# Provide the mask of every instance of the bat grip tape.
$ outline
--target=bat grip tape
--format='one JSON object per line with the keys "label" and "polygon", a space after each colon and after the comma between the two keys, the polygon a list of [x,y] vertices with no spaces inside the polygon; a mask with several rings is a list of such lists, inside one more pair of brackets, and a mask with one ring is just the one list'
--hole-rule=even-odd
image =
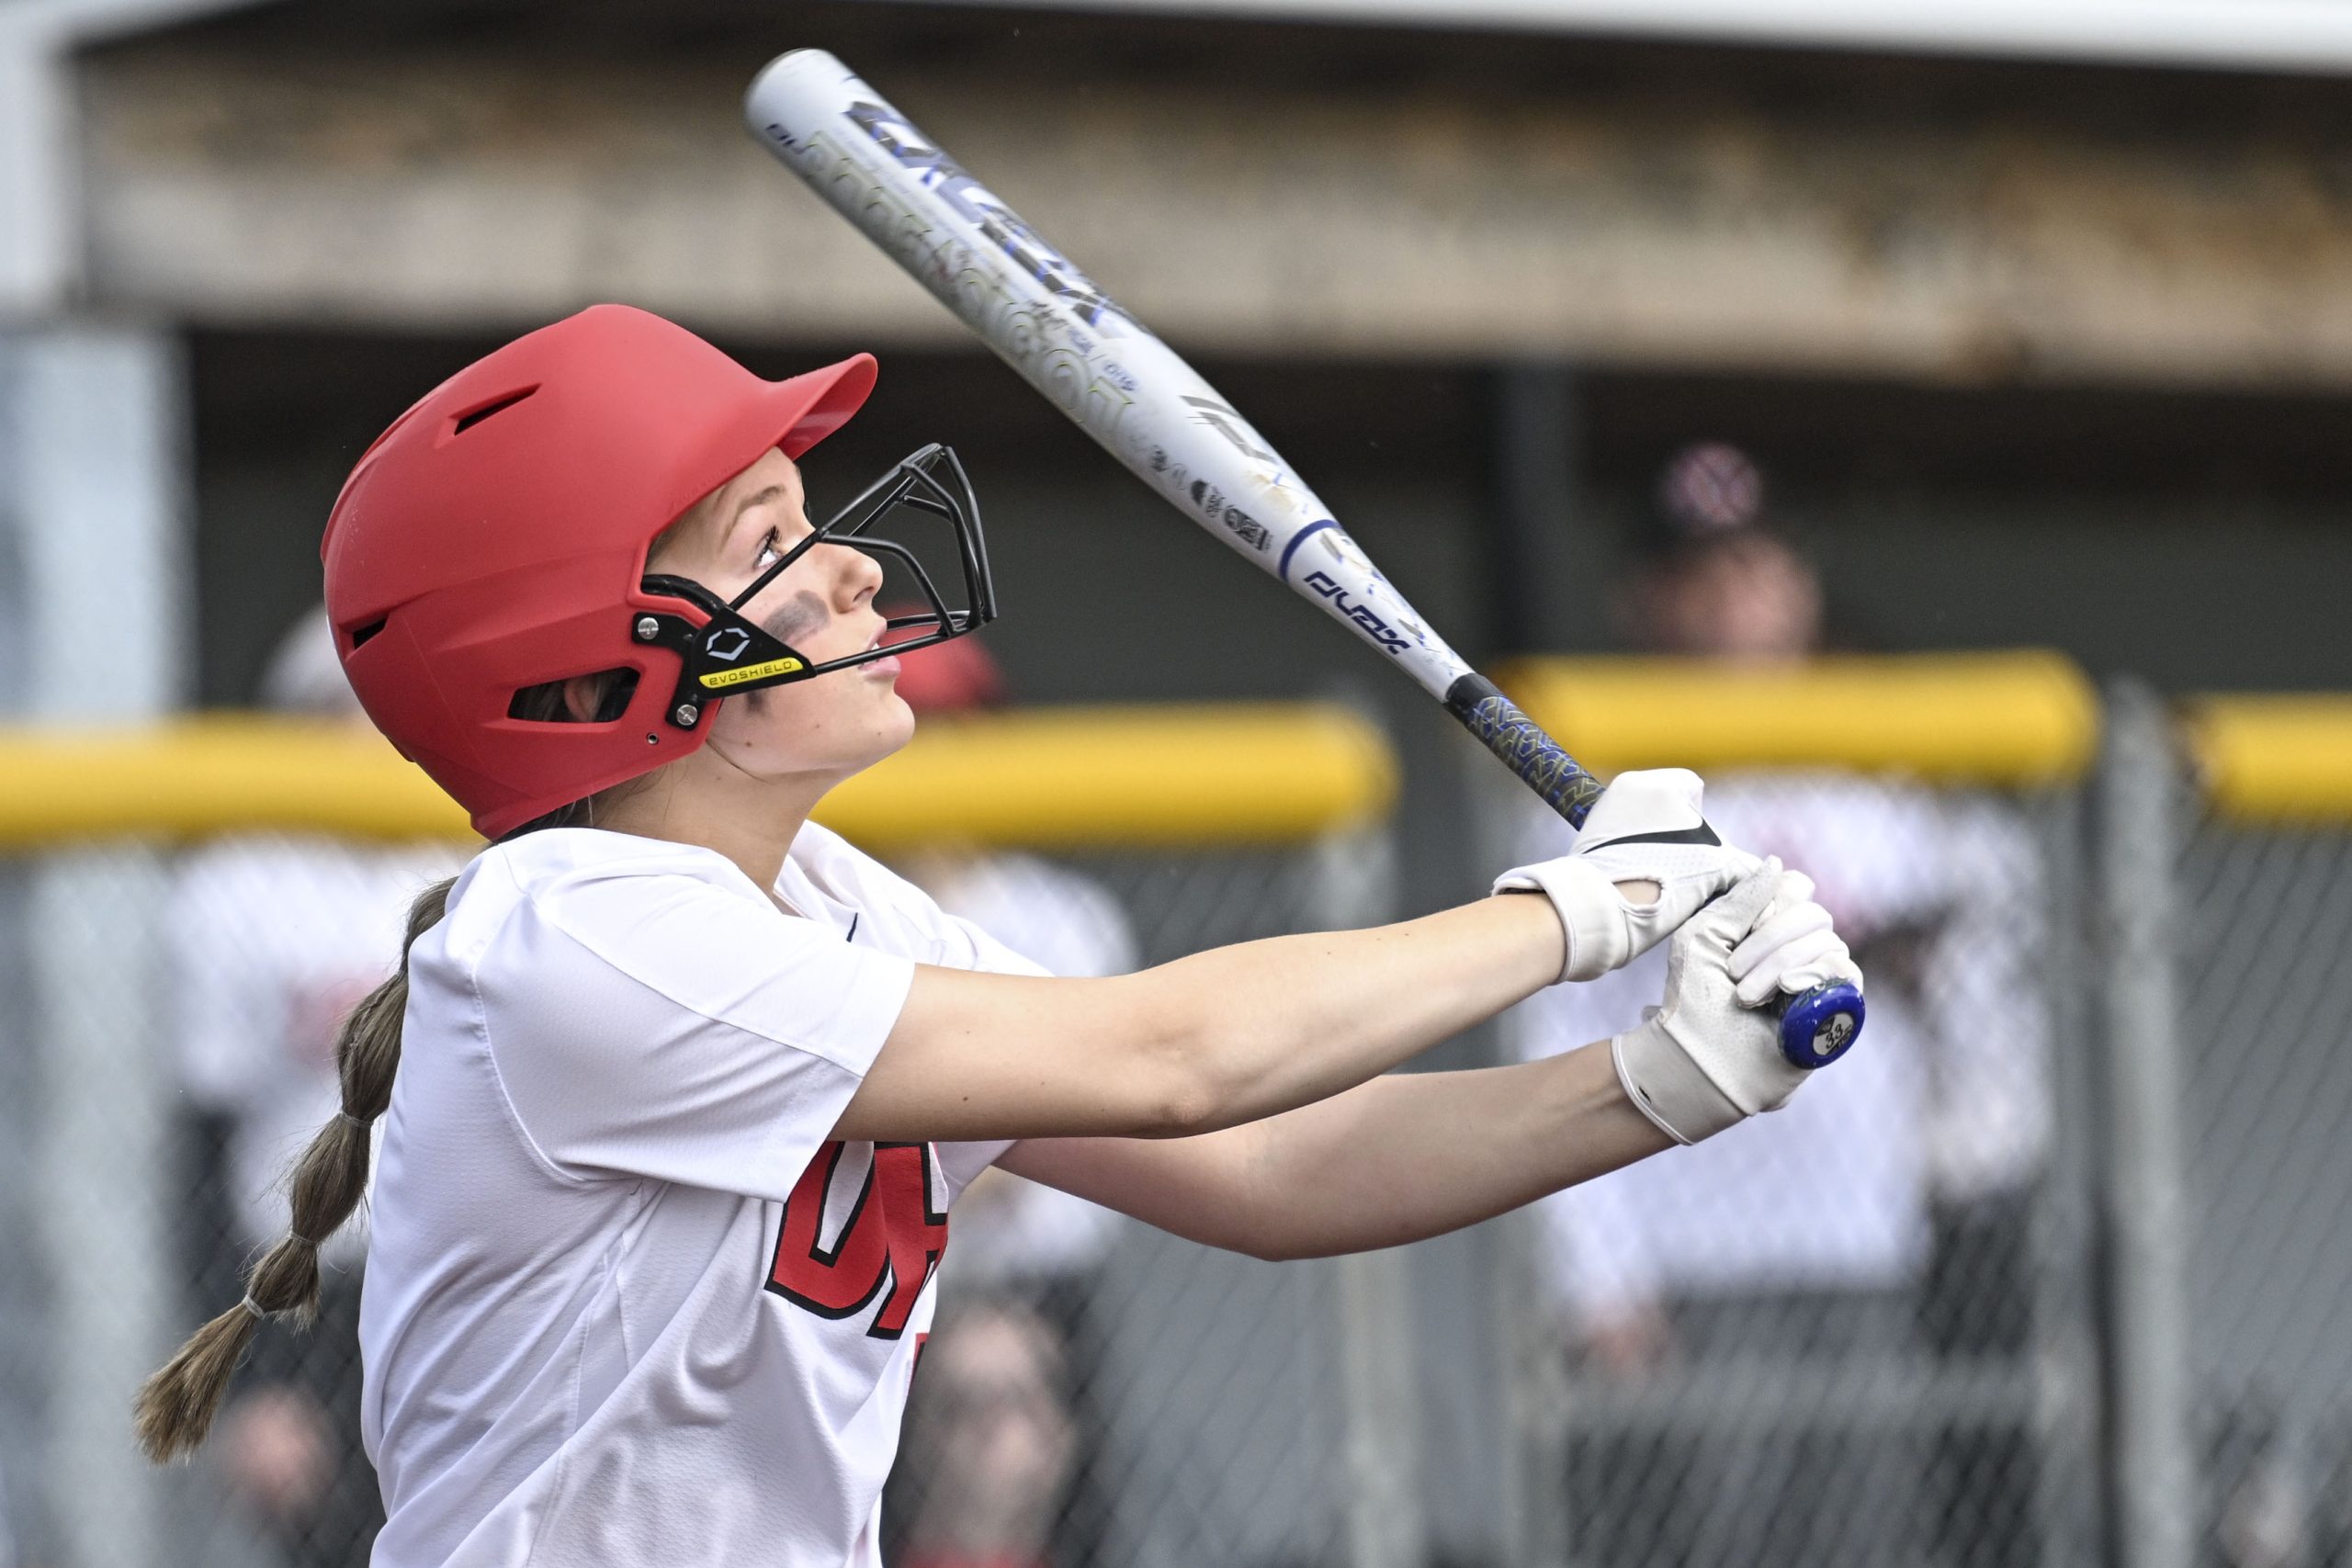
{"label": "bat grip tape", "polygon": [[1447,689],[1444,705],[1468,730],[1570,825],[1579,829],[1602,793],[1602,784],[1487,678],[1469,672],[1456,679]]}

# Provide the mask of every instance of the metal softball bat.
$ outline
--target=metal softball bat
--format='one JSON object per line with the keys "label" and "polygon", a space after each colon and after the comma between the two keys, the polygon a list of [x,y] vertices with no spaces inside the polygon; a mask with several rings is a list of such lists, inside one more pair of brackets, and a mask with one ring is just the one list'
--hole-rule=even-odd
{"label": "metal softball bat", "polygon": [[[1051,403],[1188,518],[1319,608],[1428,692],[1553,809],[1579,829],[1603,790],[1600,782],[1435,633],[1266,440],[1193,368],[835,56],[805,49],[779,56],[759,73],[746,96],[746,120],[758,141],[933,295]],[[1854,987],[1837,984],[1792,998],[1781,1017],[1781,1051],[1793,1065],[1814,1068],[1849,1049],[1864,1020],[1863,999]]]}

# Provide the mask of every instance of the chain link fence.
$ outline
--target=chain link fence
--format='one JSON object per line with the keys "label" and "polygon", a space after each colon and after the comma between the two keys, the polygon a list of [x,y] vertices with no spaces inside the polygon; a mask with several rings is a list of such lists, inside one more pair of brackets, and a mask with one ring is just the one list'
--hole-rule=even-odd
{"label": "chain link fence", "polygon": [[2182,975],[2185,1043],[2182,1108],[2189,1234],[2187,1292],[2193,1399],[2190,1461],[2198,1475],[2197,1561],[2226,1568],[2352,1564],[2352,1223],[2346,1207],[2352,1179],[2352,834],[2243,826],[2206,818],[2190,833],[2178,870],[2187,939]]}
{"label": "chain link fence", "polygon": [[2352,819],[2274,821],[2190,800],[2176,800],[2175,832],[2149,829],[2155,852],[2168,858],[2177,928],[2177,1116],[2183,1242],[2180,1249],[2187,1488],[2179,1529],[2199,1568],[2338,1568],[2352,1562]]}

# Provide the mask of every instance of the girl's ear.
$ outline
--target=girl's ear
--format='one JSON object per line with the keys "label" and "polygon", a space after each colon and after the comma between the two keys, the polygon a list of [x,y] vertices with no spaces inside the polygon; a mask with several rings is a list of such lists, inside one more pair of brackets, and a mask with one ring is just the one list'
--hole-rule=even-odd
{"label": "girl's ear", "polygon": [[562,699],[571,721],[582,723],[598,722],[605,691],[612,682],[608,672],[570,678],[562,682]]}

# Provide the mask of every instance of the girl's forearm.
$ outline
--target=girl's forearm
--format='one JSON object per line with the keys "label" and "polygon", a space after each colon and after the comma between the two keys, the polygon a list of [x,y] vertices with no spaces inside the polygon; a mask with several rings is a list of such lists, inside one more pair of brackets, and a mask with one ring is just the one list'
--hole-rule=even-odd
{"label": "girl's forearm", "polygon": [[1544,898],[1513,895],[1491,898],[1410,921],[1369,930],[1275,938],[1193,955],[1132,977],[1144,1004],[1179,1021],[1174,1045],[1193,1060],[1207,1106],[1196,1131],[1227,1127],[1288,1111],[1349,1089],[1512,1005],[1558,978],[1565,942],[1558,917]]}
{"label": "girl's forearm", "polygon": [[1255,1122],[1187,1138],[1049,1137],[1022,1142],[1001,1161],[1006,1168],[1199,1243],[1270,1258],[1323,1256],[1402,1245],[1471,1224],[1670,1146],[1670,1140],[1626,1100],[1604,1042],[1536,1063],[1454,1073],[1388,1075],[1310,1105]]}
{"label": "girl's forearm", "polygon": [[1449,1073],[1389,1075],[1320,1102],[1238,1131],[1261,1141],[1248,1163],[1251,1190],[1239,1249],[1270,1258],[1324,1256],[1400,1245],[1459,1229],[1672,1146],[1671,1141],[1634,1108],[1619,1084],[1606,1041],[1523,1065]]}
{"label": "girl's forearm", "polygon": [[891,1032],[836,1126],[836,1136],[888,1142],[1105,1136],[1166,1139],[1194,1136],[1279,1113],[1357,1085],[1555,980],[1564,964],[1563,924],[1546,898],[1507,895],[1408,922],[1368,930],[1277,938],[1211,951],[1134,975],[1101,979],[1049,979],[919,965]]}

